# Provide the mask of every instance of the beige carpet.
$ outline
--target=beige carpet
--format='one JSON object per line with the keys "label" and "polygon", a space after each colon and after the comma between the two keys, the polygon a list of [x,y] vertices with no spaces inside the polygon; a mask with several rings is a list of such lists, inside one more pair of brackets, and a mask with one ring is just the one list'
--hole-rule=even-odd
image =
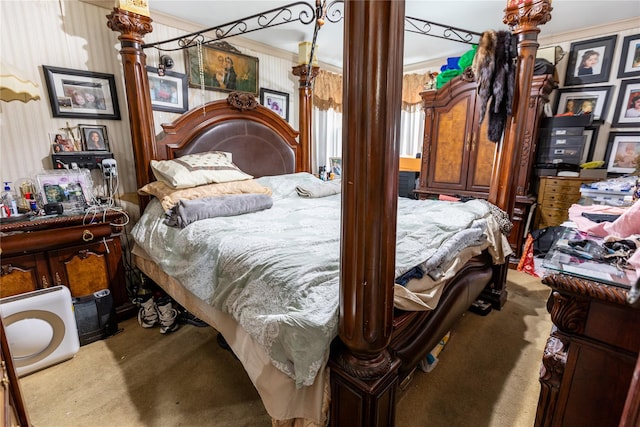
{"label": "beige carpet", "polygon": [[[134,318],[119,324],[123,331],[115,336],[82,347],[73,359],[22,378],[20,382],[32,423],[35,427],[110,426],[270,426],[270,421],[253,387],[240,365],[230,353],[217,347],[214,329],[187,325],[171,335],[161,335],[158,330],[140,328]],[[533,425],[539,390],[538,374],[542,352],[552,324],[544,307],[549,290],[537,279],[515,271],[509,271],[509,299],[502,311],[493,311],[485,317],[467,312],[453,331],[435,369],[429,373],[417,371],[407,389],[399,395],[396,422],[397,426],[463,426],[528,427]]]}

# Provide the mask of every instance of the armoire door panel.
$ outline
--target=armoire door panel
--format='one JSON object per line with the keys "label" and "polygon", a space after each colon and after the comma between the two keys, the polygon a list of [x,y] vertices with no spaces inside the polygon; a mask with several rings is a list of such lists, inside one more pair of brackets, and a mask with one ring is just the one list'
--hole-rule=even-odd
{"label": "armoire door panel", "polygon": [[492,169],[496,152],[497,144],[489,140],[487,136],[488,119],[485,118],[478,131],[474,136],[470,158],[469,170],[474,172],[468,176],[470,180],[467,184],[467,189],[471,191],[488,192],[490,188]]}
{"label": "armoire door panel", "polygon": [[466,174],[468,159],[468,148],[471,143],[471,135],[466,113],[469,109],[470,97],[464,97],[447,111],[438,113],[434,122],[435,133],[438,143],[431,148],[430,162],[429,186],[447,189],[464,189],[466,182]]}

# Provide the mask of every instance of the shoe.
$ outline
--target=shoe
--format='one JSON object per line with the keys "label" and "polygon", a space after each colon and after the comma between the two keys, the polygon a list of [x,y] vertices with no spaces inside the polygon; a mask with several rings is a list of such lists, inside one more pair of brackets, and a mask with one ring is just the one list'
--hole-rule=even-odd
{"label": "shoe", "polygon": [[167,296],[159,298],[156,304],[159,315],[160,329],[160,333],[164,334],[176,331],[179,327],[179,323],[177,321],[177,310],[172,307],[171,299]]}
{"label": "shoe", "polygon": [[179,312],[178,319],[179,323],[184,324],[189,324],[193,325],[197,327],[208,327],[209,325],[205,322],[194,315],[188,311],[183,309]]}
{"label": "shoe", "polygon": [[138,321],[140,325],[144,328],[151,328],[158,324],[159,318],[157,309],[156,304],[153,298],[150,295],[145,302],[140,302],[140,308],[138,312]]}

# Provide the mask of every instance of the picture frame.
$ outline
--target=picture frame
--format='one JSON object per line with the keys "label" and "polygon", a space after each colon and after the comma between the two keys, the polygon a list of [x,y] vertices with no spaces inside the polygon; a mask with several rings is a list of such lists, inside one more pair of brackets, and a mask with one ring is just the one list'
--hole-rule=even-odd
{"label": "picture frame", "polygon": [[[222,41],[201,46],[200,50],[197,45],[185,49],[185,57],[188,80],[188,86],[194,88],[203,88],[207,90],[230,92],[238,91],[245,92],[258,96],[259,74],[259,59],[242,53],[227,42]],[[201,82],[200,73],[200,65],[201,61],[203,65],[202,74],[205,82]],[[203,55],[201,59],[199,52]]]}
{"label": "picture frame", "polygon": [[581,159],[580,164],[592,161],[598,137],[600,127],[597,125],[592,125],[584,128],[583,134],[586,136],[584,146],[583,154]]}
{"label": "picture frame", "polygon": [[82,143],[83,151],[110,151],[107,130],[106,126],[102,125],[91,125],[79,124],[78,126],[80,131]]}
{"label": "picture frame", "polygon": [[39,190],[44,203],[61,203],[63,207],[64,213],[76,213],[83,212],[93,199],[91,175],[89,169],[79,169],[77,170],[52,170],[36,175]]}
{"label": "picture frame", "polygon": [[260,88],[260,104],[270,109],[275,112],[281,117],[288,121],[289,119],[289,94],[285,92],[282,92],[264,88]]}
{"label": "picture frame", "polygon": [[42,65],[53,117],[98,119],[121,120],[114,75]]}
{"label": "picture frame", "polygon": [[640,168],[640,132],[610,132],[605,157],[607,173],[626,174],[632,173],[638,168]]}
{"label": "picture frame", "polygon": [[623,39],[623,43],[617,77],[620,79],[634,77],[640,77],[640,34],[636,34],[634,35],[627,36]]}
{"label": "picture frame", "polygon": [[335,178],[334,179],[340,178],[341,176],[341,157],[329,157],[329,171],[334,174]]}
{"label": "picture frame", "polygon": [[70,138],[68,134],[59,131],[57,132],[49,132],[49,140],[51,144],[52,148],[52,153],[69,152],[82,151],[82,146],[76,142],[73,138]]}
{"label": "picture frame", "polygon": [[640,127],[640,79],[621,80],[614,116],[612,122],[612,127]]}
{"label": "picture frame", "polygon": [[589,113],[583,106],[591,103],[592,107],[593,121],[604,121],[608,110],[610,94],[613,88],[612,84],[607,86],[598,86],[582,88],[564,88],[558,89],[558,95],[556,98],[555,110],[557,115],[572,113],[575,115]]}
{"label": "picture frame", "polygon": [[608,82],[617,38],[617,35],[613,35],[599,38],[571,43],[569,53],[569,57],[564,82],[564,86],[570,86],[604,82]]}
{"label": "picture frame", "polygon": [[164,70],[164,75],[160,76],[156,67],[146,66],[149,85],[152,110],[159,111],[177,113],[185,113],[188,109],[188,92],[187,75],[182,73],[173,72],[168,70]]}

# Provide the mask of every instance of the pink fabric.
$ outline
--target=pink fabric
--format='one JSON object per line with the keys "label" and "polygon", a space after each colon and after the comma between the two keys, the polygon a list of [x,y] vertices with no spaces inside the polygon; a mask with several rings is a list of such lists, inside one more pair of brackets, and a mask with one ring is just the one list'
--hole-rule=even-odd
{"label": "pink fabric", "polygon": [[[574,204],[569,209],[569,219],[574,222],[579,230],[601,237],[612,236],[618,238],[628,238],[633,235],[640,235],[640,202],[636,202],[631,207],[623,208],[600,205],[583,206]],[[613,222],[595,223],[582,216],[582,212],[586,212],[614,214],[622,214],[619,218]],[[640,250],[636,250],[634,254],[629,258],[628,263],[635,268],[637,274],[640,276]]]}

